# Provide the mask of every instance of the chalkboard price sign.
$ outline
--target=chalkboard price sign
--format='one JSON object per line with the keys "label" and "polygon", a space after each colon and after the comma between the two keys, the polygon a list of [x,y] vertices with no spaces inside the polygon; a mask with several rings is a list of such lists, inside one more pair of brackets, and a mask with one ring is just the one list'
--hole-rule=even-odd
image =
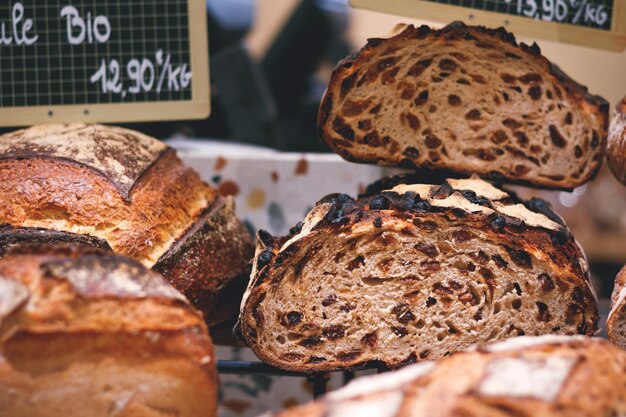
{"label": "chalkboard price sign", "polygon": [[463,20],[467,23],[476,23],[492,26],[503,26],[517,34],[527,35],[552,40],[618,51],[626,48],[626,0],[351,0],[352,6],[437,21]]}
{"label": "chalkboard price sign", "polygon": [[66,0],[45,1],[23,0],[1,2],[0,11],[0,125],[15,125],[65,121],[123,121],[187,119],[207,117],[210,110],[205,3],[201,0]]}

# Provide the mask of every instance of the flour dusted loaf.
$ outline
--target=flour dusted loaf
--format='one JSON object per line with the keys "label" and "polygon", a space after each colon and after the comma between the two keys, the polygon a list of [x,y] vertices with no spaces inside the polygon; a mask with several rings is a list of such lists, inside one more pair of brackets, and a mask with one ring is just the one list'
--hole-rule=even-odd
{"label": "flour dusted loaf", "polygon": [[513,35],[501,28],[494,30],[456,22],[440,30],[409,26],[402,32],[388,39],[371,39],[360,52],[341,61],[333,73],[318,116],[320,136],[331,149],[349,161],[452,171],[462,175],[475,173],[485,177],[550,188],[571,189],[595,177],[603,159],[608,123],[608,103],[600,97],[588,94],[586,87],[580,86],[542,56],[537,45],[517,44]]}
{"label": "flour dusted loaf", "polygon": [[108,252],[87,248],[55,246],[17,249],[0,260],[0,415],[4,417],[131,417],[197,417],[216,416],[217,390],[216,361],[212,343],[202,316],[164,278],[133,260]]}
{"label": "flour dusted loaf", "polygon": [[364,196],[356,201],[345,195],[331,195],[320,201],[288,237],[272,237],[266,232],[259,232],[252,277],[242,305],[238,332],[261,359],[280,368],[297,371],[322,371],[352,368],[375,361],[394,368],[418,360],[435,359],[466,348],[473,343],[522,335],[536,335],[548,333],[592,335],[597,329],[598,311],[584,254],[561,220],[543,200],[520,201],[514,196],[478,179],[450,179],[440,185],[426,184],[400,185],[372,196]]}
{"label": "flour dusted loaf", "polygon": [[611,309],[606,323],[608,336],[612,343],[613,343],[626,350],[626,266],[624,266],[617,276],[615,282],[614,288],[611,299]]}
{"label": "flour dusted loaf", "polygon": [[470,352],[457,354],[436,362],[425,362],[407,367],[399,371],[358,379],[315,402],[273,415],[277,417],[348,417],[352,416],[395,417],[421,416],[438,417],[597,417],[622,416],[626,414],[626,353],[601,339],[576,336],[547,336],[537,337],[521,337],[481,347]]}
{"label": "flour dusted loaf", "polygon": [[106,248],[135,259],[161,273],[195,305],[204,312],[208,323],[213,324],[222,321],[236,313],[253,252],[252,239],[235,215],[232,199],[222,199],[215,190],[203,182],[194,170],[184,165],[173,150],[162,142],[135,131],[99,125],[73,124],[38,126],[0,136],[0,253],[13,246],[41,242],[62,242]]}
{"label": "flour dusted loaf", "polygon": [[621,182],[626,185],[626,97],[617,105],[615,115],[611,122],[609,132],[609,136],[607,148],[607,158],[609,166],[617,179]]}

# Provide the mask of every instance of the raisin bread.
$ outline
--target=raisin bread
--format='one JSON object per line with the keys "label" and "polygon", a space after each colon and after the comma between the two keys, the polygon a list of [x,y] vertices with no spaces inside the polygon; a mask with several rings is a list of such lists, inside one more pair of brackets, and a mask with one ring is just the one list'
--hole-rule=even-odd
{"label": "raisin bread", "polygon": [[626,97],[616,106],[616,113],[610,124],[609,135],[607,150],[607,158],[609,166],[617,179],[621,182],[626,185]]}
{"label": "raisin bread", "polygon": [[108,252],[74,246],[60,246],[19,248],[0,260],[0,415],[4,417],[108,417],[117,416],[150,417],[208,417],[217,415],[217,383],[216,360],[212,343],[202,316],[164,278],[133,260]]}
{"label": "raisin bread", "polygon": [[0,136],[0,193],[5,203],[0,205],[0,253],[16,245],[56,241],[107,248],[140,261],[144,265],[161,273],[204,312],[208,323],[213,324],[235,316],[249,270],[249,261],[253,254],[253,242],[244,226],[236,217],[232,198],[220,198],[216,190],[203,183],[196,172],[182,163],[174,150],[158,140],[131,130],[99,125],[72,124],[37,126]]}
{"label": "raisin bread", "polygon": [[608,336],[611,342],[619,346],[624,349],[626,349],[626,265],[617,275],[615,282],[614,288],[611,299],[611,309],[606,323]]}
{"label": "raisin bread", "polygon": [[334,71],[320,107],[318,122],[321,139],[334,151],[349,161],[453,171],[461,175],[476,173],[485,177],[550,188],[571,189],[592,179],[600,167],[603,157],[608,125],[608,103],[600,97],[588,94],[587,89],[573,81],[542,55],[537,45],[517,44],[513,35],[501,28],[494,30],[462,24],[458,21],[440,30],[409,26],[402,32],[388,39],[371,39],[361,51],[340,62]]}
{"label": "raisin bread", "polygon": [[355,380],[345,387],[330,393],[315,402],[280,413],[264,415],[279,417],[349,417],[353,416],[392,417],[426,416],[433,417],[569,417],[626,416],[626,372],[626,354],[602,339],[577,336],[549,336],[521,337],[481,347],[434,362],[425,362],[407,367],[401,370]]}
{"label": "raisin bread", "polygon": [[239,325],[236,331],[263,361],[283,369],[308,372],[347,369],[374,362],[395,367],[419,360],[440,358],[480,341],[549,333],[591,335],[597,330],[598,310],[584,254],[561,220],[543,200],[520,201],[514,196],[478,179],[450,179],[442,185],[422,184],[400,185],[374,196],[365,196],[355,201],[346,195],[331,195],[320,201],[288,237],[272,237],[266,232],[259,232],[252,277],[242,303]]}

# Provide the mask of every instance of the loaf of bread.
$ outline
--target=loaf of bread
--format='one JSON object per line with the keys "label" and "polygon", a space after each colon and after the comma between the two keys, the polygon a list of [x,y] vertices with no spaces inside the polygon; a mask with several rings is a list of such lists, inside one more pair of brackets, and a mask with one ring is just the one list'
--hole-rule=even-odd
{"label": "loaf of bread", "polygon": [[609,339],[613,343],[626,350],[626,266],[624,266],[617,276],[615,281],[614,288],[611,299],[611,309],[607,321],[607,331]]}
{"label": "loaf of bread", "polygon": [[476,173],[483,177],[550,188],[571,189],[588,181],[596,175],[603,159],[608,123],[608,103],[601,97],[590,95],[585,87],[576,83],[542,56],[537,45],[517,44],[513,35],[501,28],[494,30],[456,23],[439,30],[409,26],[402,32],[388,39],[371,39],[361,51],[341,61],[333,72],[319,111],[318,122],[321,139],[334,151],[349,161],[453,171],[461,175]]}
{"label": "loaf of bread", "polygon": [[519,201],[515,195],[503,191],[480,179],[449,179],[441,185],[424,184],[400,185],[376,195],[353,199],[345,195],[331,195],[320,201],[288,237],[272,237],[266,232],[259,232],[252,277],[244,298],[237,331],[260,358],[270,364],[288,370],[312,372],[354,368],[374,361],[393,368],[420,360],[439,358],[478,342],[522,335],[537,335],[549,333],[593,335],[597,328],[598,310],[584,254],[561,220],[543,200]]}
{"label": "loaf of bread", "polygon": [[40,247],[17,248],[0,260],[0,415],[4,417],[204,417],[217,415],[217,384],[216,361],[212,343],[202,316],[164,278],[135,261],[110,252],[72,246]]}
{"label": "loaf of bread", "polygon": [[609,132],[609,136],[607,148],[607,158],[609,166],[617,179],[621,182],[626,185],[626,97],[616,106],[616,113],[610,124]]}
{"label": "loaf of bread", "polygon": [[5,204],[0,205],[0,252],[8,246],[55,241],[108,248],[117,253],[131,257],[161,273],[197,307],[203,311],[209,324],[217,323],[235,315],[249,270],[249,261],[253,254],[253,242],[246,229],[235,216],[232,198],[220,198],[216,190],[203,183],[196,172],[182,163],[173,149],[155,139],[134,131],[98,125],[72,124],[38,126],[0,136],[0,194]]}
{"label": "loaf of bread", "polygon": [[401,370],[355,380],[345,387],[326,395],[319,400],[281,413],[264,415],[278,417],[350,417],[354,416],[389,417],[425,416],[432,417],[589,417],[626,415],[626,353],[601,339],[578,336],[547,336],[537,337],[520,337],[477,348],[469,352],[456,354],[436,362],[425,362],[407,367]]}

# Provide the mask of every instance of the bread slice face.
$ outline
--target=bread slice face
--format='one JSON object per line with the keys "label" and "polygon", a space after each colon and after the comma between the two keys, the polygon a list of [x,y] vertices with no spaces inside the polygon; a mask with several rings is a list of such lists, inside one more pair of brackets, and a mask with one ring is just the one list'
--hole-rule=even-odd
{"label": "bread slice face", "polygon": [[559,334],[592,334],[597,330],[598,311],[584,254],[559,217],[541,199],[523,203],[514,196],[478,179],[449,180],[440,185],[426,184],[400,185],[379,194],[354,200],[346,195],[334,195],[321,200],[289,237],[273,237],[265,232],[259,232],[252,278],[242,304],[238,331],[260,359],[286,370],[313,372],[355,368],[372,362],[395,368],[415,361],[439,358],[464,349],[474,343],[522,335]]}
{"label": "bread slice face", "polygon": [[456,22],[440,30],[409,26],[402,32],[388,39],[370,39],[363,49],[339,63],[333,72],[319,111],[318,123],[321,139],[334,151],[349,161],[452,171],[461,175],[478,174],[483,177],[549,188],[572,189],[594,178],[602,162],[608,127],[608,103],[600,97],[592,95],[543,57],[537,45],[517,44],[513,35],[501,28],[493,30]]}
{"label": "bread slice face", "polygon": [[620,347],[626,350],[626,265],[618,274],[616,278],[614,288],[611,299],[611,309],[606,323],[608,336],[610,341]]}
{"label": "bread slice face", "polygon": [[548,335],[536,337],[525,336],[483,346],[434,362],[425,362],[409,366],[401,370],[357,379],[340,389],[330,393],[311,403],[267,416],[286,417],[299,416],[316,417],[320,416],[335,417],[358,415],[385,417],[427,416],[434,417],[471,416],[491,417],[524,416],[559,417],[623,415],[626,411],[626,401],[623,394],[626,377],[623,369],[626,364],[626,353],[602,339],[577,336],[559,336]]}
{"label": "bread slice face", "polygon": [[607,149],[607,158],[609,166],[616,178],[621,182],[626,185],[626,96],[616,107],[614,116],[610,124],[609,135]]}

